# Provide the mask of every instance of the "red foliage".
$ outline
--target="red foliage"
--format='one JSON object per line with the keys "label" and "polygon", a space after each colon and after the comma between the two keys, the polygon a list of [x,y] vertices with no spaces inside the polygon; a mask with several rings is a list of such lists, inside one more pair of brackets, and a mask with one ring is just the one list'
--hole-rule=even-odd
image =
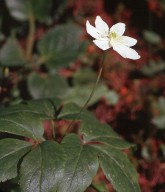
{"label": "red foliage", "polygon": [[70,0],[69,3],[69,5],[74,7],[73,15],[74,14],[76,16],[93,16],[100,15],[100,13],[104,12],[104,8],[103,5],[104,1],[102,0],[81,0],[73,1],[75,0]]}
{"label": "red foliage", "polygon": [[148,6],[149,10],[156,14],[158,17],[162,17],[164,15],[165,9],[165,4],[159,0],[149,0],[148,2]]}
{"label": "red foliage", "polygon": [[147,147],[149,151],[150,156],[150,160],[145,160],[143,159],[139,160],[139,182],[141,186],[143,192],[154,191],[152,190],[164,192],[162,191],[165,191],[160,187],[164,185],[165,179],[165,163],[159,159],[160,146],[161,142],[160,141],[153,138],[151,139],[149,139],[145,147]]}

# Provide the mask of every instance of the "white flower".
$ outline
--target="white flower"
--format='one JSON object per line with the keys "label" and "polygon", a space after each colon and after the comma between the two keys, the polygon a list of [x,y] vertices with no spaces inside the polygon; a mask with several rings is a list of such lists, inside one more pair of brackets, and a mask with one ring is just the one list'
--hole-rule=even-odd
{"label": "white flower", "polygon": [[131,59],[135,60],[140,58],[140,56],[134,49],[130,48],[130,47],[135,45],[137,42],[137,40],[133,38],[127,36],[123,36],[123,34],[125,31],[125,24],[123,23],[118,23],[114,25],[109,29],[108,25],[102,20],[100,16],[97,16],[95,22],[95,26],[97,27],[93,27],[89,22],[88,20],[86,23],[86,29],[89,34],[94,38],[96,39],[92,41],[101,49],[104,50],[106,50],[112,47],[113,49],[119,53],[122,57]]}

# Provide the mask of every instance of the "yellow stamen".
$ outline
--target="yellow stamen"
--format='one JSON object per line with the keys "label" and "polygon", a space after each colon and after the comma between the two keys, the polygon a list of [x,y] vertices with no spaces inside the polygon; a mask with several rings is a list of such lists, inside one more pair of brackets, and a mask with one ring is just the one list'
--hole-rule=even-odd
{"label": "yellow stamen", "polygon": [[115,39],[117,36],[118,35],[114,32],[110,32],[112,33],[109,33],[109,38],[111,39]]}

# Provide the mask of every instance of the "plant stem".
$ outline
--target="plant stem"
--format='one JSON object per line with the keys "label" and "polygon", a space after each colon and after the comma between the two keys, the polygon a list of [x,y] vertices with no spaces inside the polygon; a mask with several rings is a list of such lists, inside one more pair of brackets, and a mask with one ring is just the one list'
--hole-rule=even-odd
{"label": "plant stem", "polygon": [[35,27],[35,19],[32,13],[31,15],[30,13],[29,18],[29,33],[27,39],[26,55],[27,60],[30,61],[32,57],[33,46],[34,42]]}
{"label": "plant stem", "polygon": [[[101,66],[101,67],[99,71],[99,73],[97,77],[96,81],[90,95],[89,96],[87,100],[78,113],[77,116],[78,117],[85,108],[86,108],[94,94],[100,79],[100,77],[101,77],[104,66],[103,63],[104,65],[105,54],[104,52],[102,59]],[[74,121],[73,119],[65,132],[64,136],[67,132],[69,132],[74,122]]]}
{"label": "plant stem", "polygon": [[80,110],[78,115],[86,108],[92,98],[94,94],[98,84],[103,70],[103,66],[102,65],[99,71],[99,73],[96,80],[95,84],[89,97],[86,102]]}

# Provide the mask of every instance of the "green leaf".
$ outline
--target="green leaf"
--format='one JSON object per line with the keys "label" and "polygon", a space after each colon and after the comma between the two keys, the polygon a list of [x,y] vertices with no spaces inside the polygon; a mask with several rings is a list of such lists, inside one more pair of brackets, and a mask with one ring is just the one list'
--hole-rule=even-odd
{"label": "green leaf", "polygon": [[164,158],[165,158],[165,144],[161,144],[160,148]]}
{"label": "green leaf", "polygon": [[103,144],[108,145],[115,148],[123,150],[121,149],[127,149],[134,146],[134,145],[130,143],[125,141],[121,138],[120,137],[116,138],[113,138],[113,136],[102,136],[104,137],[99,137],[91,140],[87,142],[95,142],[99,143],[98,142]]}
{"label": "green leaf", "polygon": [[58,108],[60,103],[58,99],[51,100],[51,99],[44,100],[30,101],[26,103],[13,106],[7,108],[2,110],[0,110],[0,132],[5,132],[9,133],[23,136],[34,139],[41,139],[43,135],[44,130],[43,127],[43,120],[56,118],[55,115],[56,111]]}
{"label": "green leaf", "polygon": [[54,16],[55,18],[59,18],[60,16],[60,14],[61,16],[67,7],[67,0],[58,0],[55,2],[58,2],[58,6],[59,5],[57,9],[54,14],[56,14]]}
{"label": "green leaf", "polygon": [[81,141],[80,140],[77,136],[78,135],[70,134],[63,139],[62,145],[64,148],[67,159],[66,160],[65,168],[64,172],[64,176],[61,182],[60,188],[59,188],[58,192],[84,192],[87,187],[91,184],[93,178],[96,174],[98,169],[98,160],[97,155],[93,149],[90,146],[86,145],[82,145]]}
{"label": "green leaf", "polygon": [[[85,104],[88,99],[95,84],[97,77],[95,72],[88,68],[82,68],[82,69],[76,72],[73,77],[73,82],[74,86],[67,90],[69,91],[65,94],[63,100],[64,98],[65,102],[73,102],[80,106],[82,106]],[[103,82],[99,82],[95,90],[94,94],[90,100],[88,104],[88,106],[89,106],[95,103],[102,97],[109,92],[106,86]]]}
{"label": "green leaf", "polygon": [[38,146],[25,157],[21,165],[20,174],[20,185],[22,190],[20,191],[25,192],[53,192],[57,191],[57,190],[62,178],[64,169],[64,162],[65,158],[63,149],[62,148],[58,143],[51,141],[47,141]]}
{"label": "green leaf", "polygon": [[60,112],[58,116],[58,119],[66,119],[70,120],[75,119],[76,121],[76,119],[80,120],[80,117],[76,115],[80,114],[79,113],[81,109],[77,104],[73,103],[67,103],[67,105],[66,103]]}
{"label": "green leaf", "polygon": [[49,17],[49,13],[52,6],[52,0],[46,0],[48,1],[42,0],[36,0],[38,1],[30,0],[23,0],[25,1],[19,0],[6,0],[6,4],[9,10],[11,15],[16,19],[21,21],[25,21],[26,20],[30,17],[33,16],[37,19],[42,22],[45,21],[47,21]]}
{"label": "green leaf", "polygon": [[151,161],[152,161],[152,156],[150,148],[147,144],[145,145],[144,145],[141,152],[141,157],[142,155],[143,159],[147,160],[148,162]]}
{"label": "green leaf", "polygon": [[160,129],[165,129],[165,98],[163,97],[159,97],[158,101],[153,103],[152,107],[153,109],[153,113],[156,109],[156,111],[158,115],[155,115],[152,120],[152,124],[153,123]]}
{"label": "green leaf", "polygon": [[38,20],[42,22],[46,21],[46,22],[50,20],[50,11],[52,7],[52,0],[46,0],[48,1],[43,0],[39,0],[35,1],[36,0],[31,0],[31,3],[33,14]]}
{"label": "green leaf", "polygon": [[156,62],[151,60],[149,63],[149,64],[143,66],[141,70],[142,72],[143,73],[148,76],[152,76],[165,70],[165,65],[164,63],[165,61],[159,60],[161,61],[156,61]]}
{"label": "green leaf", "polygon": [[165,4],[165,0],[161,0],[161,3],[164,4]]}
{"label": "green leaf", "polygon": [[13,178],[17,176],[18,168],[18,163],[21,158],[30,150],[31,146],[31,144],[27,142],[15,139],[3,139],[1,140],[0,141],[0,182],[4,182],[5,181]]}
{"label": "green leaf", "polygon": [[94,84],[96,80],[97,76],[95,72],[91,69],[88,67],[83,67],[85,68],[81,68],[77,71],[75,73],[73,77],[73,82],[74,86],[79,85],[77,86],[82,85],[86,85],[90,83]]}
{"label": "green leaf", "polygon": [[[69,102],[73,102],[80,106],[83,106],[85,104],[89,97],[94,86],[94,84],[90,84],[90,82],[88,85],[82,86],[75,86],[72,88],[68,89],[68,92],[64,95],[64,99],[63,97],[65,103]],[[95,90],[95,92],[93,96],[90,100],[88,104],[88,106],[89,106],[95,103],[100,99],[102,98],[105,93],[106,95],[107,89],[105,85],[100,83]]]}
{"label": "green leaf", "polygon": [[95,189],[97,190],[95,191],[102,192],[108,192],[108,190],[105,183],[103,182],[98,182],[100,183],[96,182],[98,183],[92,183],[92,188]]}
{"label": "green leaf", "polygon": [[107,99],[108,104],[113,106],[117,104],[119,100],[119,96],[117,92],[113,90],[108,91],[105,95],[106,101]]}
{"label": "green leaf", "polygon": [[3,46],[0,51],[0,62],[2,66],[21,66],[25,64],[25,61],[22,50],[19,44],[16,39],[13,38],[9,38],[5,44]]}
{"label": "green leaf", "polygon": [[123,140],[120,136],[115,133],[111,127],[105,124],[102,124],[91,115],[90,115],[85,113],[80,116],[84,115],[83,116],[83,120],[80,127],[80,131],[84,136],[84,142],[96,143],[97,142],[117,148],[118,149],[126,149],[132,147],[133,145]]}
{"label": "green leaf", "polygon": [[110,126],[103,124],[100,123],[92,114],[88,114],[88,116],[84,113],[82,114],[84,118],[81,124],[81,133],[84,134],[84,138],[86,142],[99,137],[111,137],[116,139],[120,137],[113,131],[113,130]]}
{"label": "green leaf", "polygon": [[38,44],[38,49],[41,55],[42,60],[47,64],[48,68],[52,71],[52,70],[56,71],[57,68],[69,66],[77,57],[84,49],[84,44],[81,40],[80,37],[82,34],[82,30],[79,26],[71,24],[66,24],[64,25],[58,25],[56,26],[45,34],[41,39]]}
{"label": "green leaf", "polygon": [[33,98],[37,99],[40,98],[48,98],[55,97],[62,98],[65,94],[67,90],[68,86],[66,80],[60,76],[56,74],[47,75],[43,76],[40,75],[35,73],[31,73],[28,79],[28,87],[29,91]]}
{"label": "green leaf", "polygon": [[154,45],[160,44],[161,40],[161,37],[156,33],[152,31],[146,30],[144,30],[143,33],[144,39],[148,42],[152,44],[156,44]]}
{"label": "green leaf", "polygon": [[98,150],[99,155],[99,159],[101,167],[106,177],[111,183],[116,190],[118,192],[140,192],[140,189],[138,183],[138,179],[137,174],[134,168],[128,159],[123,153],[118,150],[115,149],[108,146],[101,146],[97,145],[93,146]]}
{"label": "green leaf", "polygon": [[115,133],[111,127],[105,124],[101,124],[94,116],[94,115],[86,110],[84,110],[80,113],[81,108],[75,104],[73,103],[67,103],[69,104],[65,104],[58,116],[58,119],[78,120],[82,121],[81,122],[80,127],[80,131],[83,136],[84,142],[92,142],[96,143],[97,142],[104,143],[104,144],[112,146],[119,149],[126,149],[134,146],[132,144],[125,141],[116,133]]}
{"label": "green leaf", "polygon": [[7,8],[9,9],[11,16],[12,16],[17,19],[21,21],[23,21],[27,19],[28,17],[28,0],[23,0],[25,1],[19,0],[5,0]]}

